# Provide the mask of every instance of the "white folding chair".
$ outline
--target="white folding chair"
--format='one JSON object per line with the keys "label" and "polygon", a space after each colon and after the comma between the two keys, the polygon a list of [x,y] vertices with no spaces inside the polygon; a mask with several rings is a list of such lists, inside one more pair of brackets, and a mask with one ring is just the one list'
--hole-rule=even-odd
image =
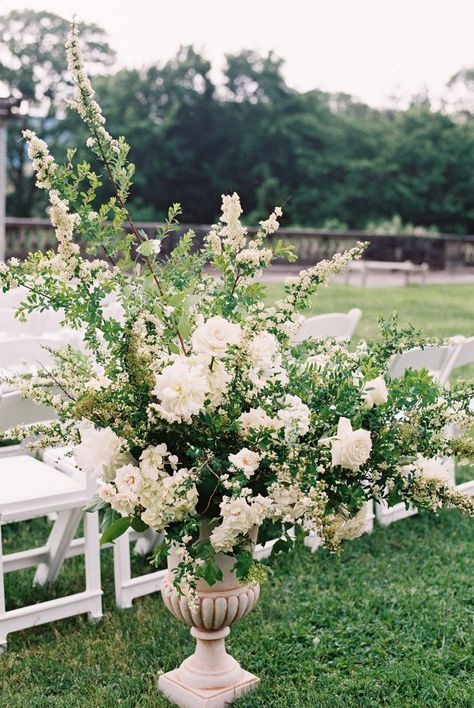
{"label": "white folding chair", "polygon": [[[434,379],[443,386],[447,386],[459,345],[454,343],[447,345],[432,345],[421,348],[414,348],[394,356],[389,367],[391,378],[402,378],[408,369],[418,370],[427,369]],[[396,521],[407,518],[417,513],[417,510],[413,507],[406,508],[405,504],[402,502],[389,506],[386,501],[376,502],[376,517],[378,522],[383,525],[388,525]],[[441,475],[451,483],[455,483],[455,464],[453,458],[444,458],[436,461]]]}
{"label": "white folding chair", "polygon": [[406,370],[411,369],[417,370],[424,369],[428,370],[429,372],[437,382],[444,386],[448,383],[449,378],[454,362],[454,356],[457,352],[459,344],[448,344],[446,345],[430,345],[423,348],[417,347],[396,355],[392,359],[389,366],[389,370],[391,378],[400,378],[404,376]]}
{"label": "white folding chair", "polygon": [[5,292],[0,291],[0,309],[12,308],[16,308],[25,300],[28,295],[28,290],[23,287],[17,287]]}
{"label": "white folding chair", "polygon": [[[454,355],[451,364],[451,373],[457,369],[470,364],[474,364],[474,337],[469,337],[460,343]],[[474,479],[457,485],[457,489],[468,495],[474,496]]]}
{"label": "white folding chair", "polygon": [[[116,604],[119,608],[124,609],[132,607],[133,600],[137,598],[160,590],[162,581],[166,574],[166,570],[160,570],[132,577],[130,544],[135,542],[134,553],[140,556],[148,556],[159,541],[160,534],[150,529],[140,534],[130,529],[113,542],[115,595]],[[82,474],[76,464],[70,448],[65,447],[46,450],[43,454],[43,460],[63,473],[69,476]],[[76,538],[75,551],[80,553],[80,546]],[[109,548],[111,544],[104,544],[102,548]]]}
{"label": "white folding chair", "polygon": [[3,339],[8,339],[16,337],[29,337],[47,335],[61,331],[61,324],[62,317],[61,313],[52,310],[36,311],[27,314],[27,322],[22,322],[16,316],[16,307],[0,308],[0,337]]}
{"label": "white folding chair", "polygon": [[305,320],[296,334],[294,340],[297,344],[307,339],[329,338],[348,339],[352,337],[361,316],[361,310],[357,308],[353,308],[346,313],[331,313],[310,317]]}
{"label": "white folding chair", "polygon": [[[0,650],[4,650],[10,633],[40,624],[85,613],[96,622],[102,615],[102,595],[100,575],[100,555],[98,517],[97,513],[84,513],[85,591],[12,610],[6,610],[4,574],[31,567],[36,567],[34,583],[40,585],[54,582],[61,568],[65,558],[77,553],[73,543],[73,538],[87,502],[93,493],[92,483],[85,484],[27,455],[20,454],[0,457]],[[3,553],[1,531],[3,525],[26,521],[47,515],[51,512],[57,512],[58,516],[47,541],[46,545],[8,554]],[[2,396],[0,400],[0,430],[16,424],[18,416],[20,393],[14,392]],[[45,408],[38,408],[37,421],[44,420]],[[8,411],[13,411],[11,419]]]}

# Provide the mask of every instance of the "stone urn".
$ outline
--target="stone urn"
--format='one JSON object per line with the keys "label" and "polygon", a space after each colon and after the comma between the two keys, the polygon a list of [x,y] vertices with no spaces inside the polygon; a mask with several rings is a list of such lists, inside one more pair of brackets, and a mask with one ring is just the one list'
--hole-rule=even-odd
{"label": "stone urn", "polygon": [[[198,608],[190,608],[185,597],[179,595],[173,584],[173,569],[179,561],[171,552],[168,558],[168,573],[163,582],[161,590],[164,603],[168,609],[177,619],[191,627],[191,635],[197,640],[194,654],[184,660],[180,667],[160,676],[158,684],[161,691],[167,698],[182,708],[223,708],[244,694],[256,688],[260,679],[244,670],[236,660],[227,653],[224,640],[230,634],[230,626],[250,613],[258,601],[260,590],[258,583],[251,586],[240,583],[232,571],[235,561],[235,557],[222,553],[218,554],[216,559],[224,578],[211,586],[201,579],[197,585],[199,604]],[[201,530],[201,540],[209,539],[210,529],[204,521]],[[257,528],[251,532],[252,544],[256,542]]]}

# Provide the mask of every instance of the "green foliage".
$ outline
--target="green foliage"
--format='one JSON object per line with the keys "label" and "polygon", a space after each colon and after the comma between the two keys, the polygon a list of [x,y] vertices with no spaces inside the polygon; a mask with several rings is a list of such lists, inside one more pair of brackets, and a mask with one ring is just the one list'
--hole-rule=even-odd
{"label": "green foliage", "polygon": [[[112,132],[125,135],[132,148],[129,158],[141,166],[131,188],[131,213],[136,219],[166,219],[167,206],[180,198],[186,223],[212,223],[219,207],[215,195],[236,190],[240,194],[251,224],[265,217],[274,205],[285,203],[285,224],[335,229],[364,228],[434,231],[461,233],[474,231],[474,213],[471,196],[474,192],[474,122],[471,114],[464,112],[462,120],[435,110],[425,101],[414,102],[405,110],[373,109],[344,94],[331,94],[316,90],[298,94],[283,79],[282,60],[271,53],[263,56],[248,50],[228,56],[224,74],[225,91],[218,90],[210,75],[210,63],[191,47],[182,47],[172,60],[140,69],[123,69],[101,76],[95,84]],[[74,134],[77,144],[84,144],[86,135],[76,116],[59,112],[56,108],[68,89],[63,50],[67,21],[48,12],[15,11],[0,18],[0,83],[16,95],[20,92],[40,103],[48,114],[47,121],[36,119],[27,122],[46,138],[57,155],[63,154],[65,140]],[[8,207],[10,215],[29,216],[40,212],[38,197],[24,168],[25,148],[18,139],[20,124],[10,129],[9,156],[11,186]],[[94,25],[80,25],[88,66],[97,74],[113,61],[113,53],[105,40],[103,30]],[[105,184],[100,186],[101,202],[111,198],[110,188]],[[14,63],[13,54],[21,57],[21,69]],[[85,148],[79,148],[79,160],[86,158]],[[99,171],[94,158],[91,170]]]}

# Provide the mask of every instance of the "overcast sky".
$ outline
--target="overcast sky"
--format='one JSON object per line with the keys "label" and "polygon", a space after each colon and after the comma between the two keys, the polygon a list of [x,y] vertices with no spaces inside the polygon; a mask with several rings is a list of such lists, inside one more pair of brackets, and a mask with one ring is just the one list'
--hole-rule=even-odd
{"label": "overcast sky", "polygon": [[346,91],[374,105],[386,105],[391,96],[404,96],[428,89],[434,98],[440,96],[448,79],[463,66],[474,66],[474,0],[233,0],[132,0],[127,2],[112,0],[31,0],[27,3],[0,0],[0,12],[27,7],[54,12],[68,18],[75,14],[84,21],[95,21],[107,30],[111,44],[117,50],[119,65],[136,66],[169,59],[181,44],[193,44],[208,57],[216,68],[222,67],[224,54],[248,47],[264,51],[274,49],[285,61],[285,76],[290,85],[301,90],[316,88],[331,91]]}

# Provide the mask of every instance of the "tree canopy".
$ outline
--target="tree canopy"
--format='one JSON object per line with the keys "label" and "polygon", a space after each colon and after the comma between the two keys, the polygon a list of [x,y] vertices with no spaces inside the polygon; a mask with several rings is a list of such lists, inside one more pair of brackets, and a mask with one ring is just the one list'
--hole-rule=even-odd
{"label": "tree canopy", "polygon": [[[186,222],[210,223],[216,218],[221,192],[238,191],[251,222],[262,218],[276,204],[285,203],[285,224],[303,226],[357,228],[399,216],[401,221],[453,233],[474,232],[474,119],[468,110],[458,114],[434,109],[427,99],[414,100],[406,110],[372,108],[345,94],[333,94],[315,90],[299,93],[286,84],[282,70],[283,61],[273,53],[262,56],[248,49],[226,57],[222,83],[215,82],[209,61],[192,47],[181,47],[171,60],[142,68],[110,70],[115,57],[101,28],[86,23],[80,28],[89,69],[96,75],[94,84],[111,132],[124,135],[132,147],[131,158],[137,165],[131,203],[137,219],[161,219],[170,203],[181,201]],[[27,123],[49,141],[52,151],[63,156],[70,136],[81,137],[82,128],[75,117],[64,111],[62,102],[69,89],[63,45],[69,23],[48,12],[16,11],[0,18],[0,82],[10,94],[27,96],[34,105]],[[20,124],[10,129],[9,162],[11,192],[7,203],[10,215],[27,216],[41,213],[45,206],[32,198],[32,179],[26,168],[24,146],[18,139]],[[91,160],[85,145],[78,156]]]}

